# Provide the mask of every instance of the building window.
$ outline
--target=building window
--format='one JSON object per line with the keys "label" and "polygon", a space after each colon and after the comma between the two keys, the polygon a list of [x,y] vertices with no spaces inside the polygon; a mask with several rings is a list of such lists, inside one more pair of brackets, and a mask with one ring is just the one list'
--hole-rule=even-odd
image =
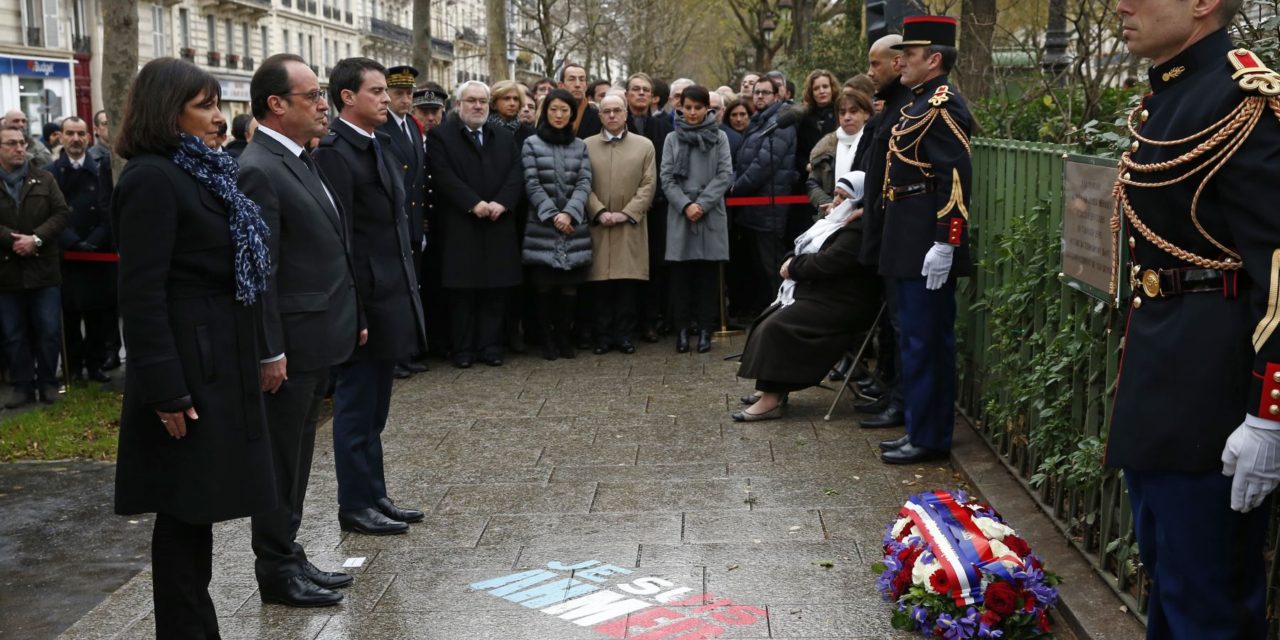
{"label": "building window", "polygon": [[153,20],[153,57],[160,57],[170,55],[169,32],[169,17],[167,8],[161,5],[157,4],[153,6],[152,16]]}
{"label": "building window", "polygon": [[313,65],[317,59],[314,50],[315,39],[313,35],[308,36],[307,58]]}
{"label": "building window", "polygon": [[350,44],[349,42],[345,44],[345,53],[347,58],[353,57],[352,56],[352,51],[351,42]]}
{"label": "building window", "polygon": [[261,49],[262,59],[264,60],[270,55],[269,50],[269,30],[267,26],[261,26]]}
{"label": "building window", "polygon": [[325,38],[323,43],[324,59],[324,65],[327,67],[332,66],[330,55],[330,42],[328,38]]}
{"label": "building window", "polygon": [[225,19],[224,23],[226,39],[226,53],[230,54],[234,53],[235,49],[234,45],[235,41],[233,24],[231,19]]}
{"label": "building window", "polygon": [[250,41],[250,32],[248,23],[241,23],[242,41],[242,55],[246,57],[252,57],[252,51]]}
{"label": "building window", "polygon": [[217,50],[216,18],[212,15],[206,16],[207,40],[208,51],[212,52]]}
{"label": "building window", "polygon": [[[298,33],[297,35],[298,55],[305,56],[307,51],[305,45],[304,34]],[[312,59],[308,56],[307,60],[309,61]]]}
{"label": "building window", "polygon": [[283,52],[290,53],[290,49],[289,48],[290,44],[289,33],[288,29],[282,29],[282,40]]}
{"label": "building window", "polygon": [[181,44],[183,48],[192,48],[190,33],[189,12],[188,8],[179,8],[179,25]]}

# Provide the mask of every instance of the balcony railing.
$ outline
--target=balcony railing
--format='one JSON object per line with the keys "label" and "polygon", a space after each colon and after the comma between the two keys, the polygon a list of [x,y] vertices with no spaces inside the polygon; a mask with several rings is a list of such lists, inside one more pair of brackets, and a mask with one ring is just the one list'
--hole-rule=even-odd
{"label": "balcony railing", "polygon": [[255,69],[255,62],[253,57],[247,57],[242,60],[242,67],[244,70],[251,71]]}
{"label": "balcony railing", "polygon": [[91,53],[91,37],[84,35],[73,35],[73,50],[77,53]]}
{"label": "balcony railing", "polygon": [[215,51],[211,51],[207,53],[207,62],[208,66],[213,67],[217,67],[221,66],[221,56],[220,52]]}
{"label": "balcony railing", "polygon": [[433,52],[445,56],[452,57],[454,54],[455,48],[452,42],[433,37],[431,40]]}
{"label": "balcony railing", "polygon": [[195,59],[196,51],[194,48],[189,47],[185,47],[180,49],[179,53],[181,58],[186,61],[194,63]]}
{"label": "balcony railing", "polygon": [[272,6],[272,0],[198,0],[202,8],[220,11],[232,11],[242,13],[251,18],[259,18],[268,14]]}
{"label": "balcony railing", "polygon": [[370,31],[372,36],[391,41],[407,45],[411,45],[413,40],[411,30],[387,21],[376,18],[370,18]]}
{"label": "balcony railing", "polygon": [[27,27],[26,32],[26,42],[27,46],[36,47],[40,47],[44,46],[41,27]]}

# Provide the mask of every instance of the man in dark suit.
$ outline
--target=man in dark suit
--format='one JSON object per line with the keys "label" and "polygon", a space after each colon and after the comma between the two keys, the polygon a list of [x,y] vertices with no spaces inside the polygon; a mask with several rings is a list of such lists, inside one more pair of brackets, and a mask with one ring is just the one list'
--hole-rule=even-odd
{"label": "man in dark suit", "polygon": [[[387,121],[375,129],[386,134],[390,140],[389,151],[402,175],[406,199],[405,206],[409,221],[410,244],[416,273],[421,273],[422,257],[424,246],[424,221],[426,185],[424,140],[416,122],[410,115],[415,85],[419,72],[411,66],[404,65],[388,68],[387,77],[388,94],[391,101]],[[428,367],[422,360],[426,353],[425,344],[408,344],[404,358],[397,362],[394,373],[396,378],[409,378],[412,374],[426,371]]]}
{"label": "man in dark suit", "polygon": [[342,600],[342,595],[331,590],[353,582],[347,573],[319,571],[307,558],[302,546],[296,542],[310,470],[321,403],[328,384],[330,367],[342,363],[353,353],[361,333],[353,272],[344,220],[329,186],[304,147],[308,141],[325,133],[327,106],[314,73],[301,57],[282,53],[268,58],[256,71],[250,86],[252,109],[260,124],[255,137],[240,155],[239,186],[259,206],[271,232],[269,241],[274,276],[263,298],[265,347],[261,371],[277,484],[279,508],[252,519],[252,546],[256,556],[255,571],[263,601],[299,607],[334,605]]}
{"label": "man in dark suit", "polygon": [[[67,362],[63,363],[73,380],[89,379],[107,383],[112,378],[101,369],[107,357],[109,336],[115,331],[116,268],[110,261],[63,261],[62,305]],[[71,210],[69,223],[59,238],[60,250],[114,255],[108,213],[102,206],[99,194],[99,165],[87,155],[89,135],[87,122],[71,115],[62,122],[62,152],[59,159],[43,168],[53,175]]]}
{"label": "man in dark suit", "polygon": [[454,366],[468,368],[477,356],[489,366],[502,365],[504,305],[508,289],[521,283],[521,256],[516,221],[512,214],[523,192],[522,165],[511,132],[488,122],[490,92],[484,84],[472,81],[461,84],[458,90],[459,114],[429,131],[427,159],[434,179],[436,227],[433,237],[441,238],[442,285],[450,291],[450,319]]}
{"label": "man in dark suit", "polygon": [[[423,225],[425,246],[419,277],[420,292],[423,303],[428,354],[447,359],[450,349],[447,290],[441,284],[441,245],[439,241],[437,215],[434,205],[437,198],[434,193],[434,180],[424,151],[426,193]],[[448,95],[438,84],[427,80],[422,87],[414,92],[413,101],[414,118],[423,133],[423,145],[426,146],[427,133],[442,122]]]}
{"label": "man in dark suit", "polygon": [[[649,279],[642,287],[638,308],[642,327],[641,338],[647,342],[654,343],[659,340],[658,327],[666,311],[667,265],[665,258],[667,201],[659,179],[652,204],[645,219],[648,233]],[[626,96],[628,107],[627,130],[647,138],[654,146],[656,158],[661,159],[667,135],[674,130],[669,118],[651,113],[650,109],[653,93],[653,80],[646,74],[640,71],[627,79]]]}
{"label": "man in dark suit", "polygon": [[399,507],[386,494],[381,437],[388,414],[395,362],[404,356],[407,346],[422,338],[423,317],[411,251],[403,181],[387,149],[391,140],[375,128],[386,121],[389,103],[384,66],[367,58],[348,58],[338,62],[329,77],[329,100],[340,112],[314,154],[315,162],[329,179],[341,211],[349,212],[349,226],[357,291],[361,310],[368,328],[368,338],[337,371],[333,427],[341,529],[372,535],[403,533],[409,529],[406,523],[423,520],[423,512]]}

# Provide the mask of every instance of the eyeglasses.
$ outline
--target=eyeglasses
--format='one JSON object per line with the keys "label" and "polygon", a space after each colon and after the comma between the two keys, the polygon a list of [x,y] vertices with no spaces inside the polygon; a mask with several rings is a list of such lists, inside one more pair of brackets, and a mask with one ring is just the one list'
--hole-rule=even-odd
{"label": "eyeglasses", "polygon": [[282,97],[295,96],[304,97],[313,104],[317,104],[323,101],[325,97],[325,91],[317,89],[309,92],[295,92],[293,93],[277,94]]}
{"label": "eyeglasses", "polygon": [[758,96],[762,96],[773,95],[775,92],[771,90],[757,90],[759,89],[753,91],[753,95]]}
{"label": "eyeglasses", "polygon": [[11,140],[9,141],[0,142],[0,146],[13,147],[24,147],[24,148],[28,146],[28,142],[24,140]]}
{"label": "eyeglasses", "polygon": [[598,111],[602,115],[616,115],[623,114],[624,110],[620,108],[610,108]]}

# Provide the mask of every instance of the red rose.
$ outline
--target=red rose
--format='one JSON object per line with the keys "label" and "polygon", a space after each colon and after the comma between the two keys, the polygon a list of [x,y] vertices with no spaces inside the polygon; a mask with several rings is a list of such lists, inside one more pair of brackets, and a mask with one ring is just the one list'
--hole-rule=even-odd
{"label": "red rose", "polygon": [[1003,617],[1011,615],[1016,609],[1017,596],[1013,588],[1006,582],[995,582],[990,584],[984,594],[984,602],[987,609],[995,612]]}
{"label": "red rose", "polygon": [[1023,592],[1026,597],[1024,607],[1025,612],[1030,612],[1034,610],[1036,602],[1034,595],[1029,592],[1025,591]]}
{"label": "red rose", "polygon": [[1037,625],[1040,632],[1045,633],[1049,633],[1051,629],[1048,617],[1045,611],[1042,610],[1037,613]]}
{"label": "red rose", "polygon": [[994,611],[989,609],[983,613],[981,619],[981,623],[986,625],[990,628],[995,628],[1002,620],[1001,616]]}
{"label": "red rose", "polygon": [[891,586],[895,600],[907,591],[911,583],[911,571],[904,569],[897,574],[892,581]]}
{"label": "red rose", "polygon": [[1024,557],[1030,553],[1031,549],[1025,540],[1017,536],[1010,535],[1005,537],[1002,542],[1012,551],[1020,557]]}
{"label": "red rose", "polygon": [[946,572],[942,570],[937,570],[930,575],[929,580],[930,585],[934,590],[940,594],[950,594],[952,587],[950,579]]}

